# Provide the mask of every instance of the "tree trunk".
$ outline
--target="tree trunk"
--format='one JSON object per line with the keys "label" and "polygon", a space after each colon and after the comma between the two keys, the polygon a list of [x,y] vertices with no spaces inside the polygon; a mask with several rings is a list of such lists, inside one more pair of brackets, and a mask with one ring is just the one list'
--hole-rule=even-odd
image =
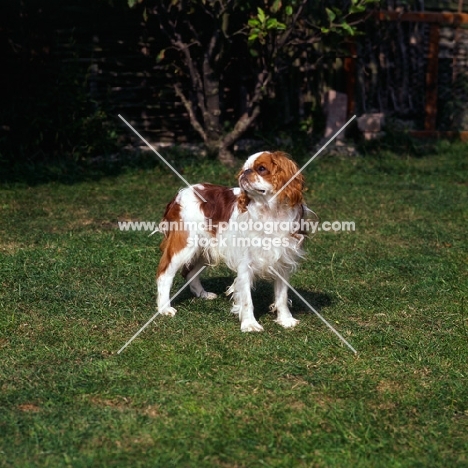
{"label": "tree trunk", "polygon": [[192,127],[197,131],[202,138],[209,154],[214,155],[224,164],[233,167],[235,163],[235,159],[230,149],[233,145],[252,124],[260,112],[259,104],[263,96],[263,90],[271,77],[265,69],[258,74],[256,86],[252,96],[248,100],[245,110],[229,133],[223,134],[221,118],[220,91],[220,76],[212,65],[213,55],[218,45],[219,36],[215,32],[210,43],[209,49],[205,54],[199,71],[189,49],[179,42],[174,43],[183,51],[190,74],[192,86],[195,91],[195,102],[189,99],[184,93],[180,82],[174,85],[175,92],[179,97],[187,110]]}
{"label": "tree trunk", "polygon": [[208,56],[204,56],[203,69],[204,105],[201,110],[202,110],[206,133],[209,140],[219,140],[221,137],[221,131],[220,116],[221,112],[220,108],[219,89],[219,77],[211,65]]}
{"label": "tree trunk", "polygon": [[217,159],[223,164],[229,167],[234,167],[235,165],[235,158],[233,154],[228,148],[224,147],[220,147],[218,152],[218,156]]}

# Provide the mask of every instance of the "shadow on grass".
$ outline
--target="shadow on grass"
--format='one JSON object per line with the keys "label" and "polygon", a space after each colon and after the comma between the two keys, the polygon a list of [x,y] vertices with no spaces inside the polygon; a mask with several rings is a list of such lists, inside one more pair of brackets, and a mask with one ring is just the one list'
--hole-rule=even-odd
{"label": "shadow on grass", "polygon": [[[269,309],[274,300],[274,294],[273,283],[264,280],[260,280],[255,283],[252,293],[255,315],[257,319],[269,313]],[[230,296],[225,295],[226,290],[230,287],[234,279],[234,276],[223,276],[215,278],[203,278],[202,283],[206,291],[213,292],[225,301],[227,310],[230,310],[231,306]],[[298,293],[310,304],[318,311],[333,304],[333,298],[325,293],[301,289],[297,289]],[[313,313],[309,308],[293,291],[289,291],[288,296],[292,303],[289,308],[294,315],[312,314]],[[185,304],[194,298],[188,287],[173,301],[173,305],[181,304]],[[204,300],[196,298],[202,306]]]}
{"label": "shadow on grass", "polygon": [[[132,170],[149,170],[159,166],[170,172],[169,168],[152,151],[136,149],[124,151],[110,155],[94,157],[87,159],[75,160],[71,159],[55,160],[7,162],[0,160],[0,184],[25,184],[29,186],[35,186],[50,182],[57,182],[69,185],[86,181],[97,181],[106,177],[114,177]],[[183,173],[185,166],[198,164],[202,161],[209,161],[208,157],[203,157],[195,152],[179,147],[169,147],[159,152],[179,172]]]}
{"label": "shadow on grass", "polygon": [[25,184],[29,186],[35,186],[51,182],[57,182],[69,185],[85,181],[97,181],[104,177],[115,176],[132,168],[154,168],[158,163],[155,158],[144,158],[139,155],[119,154],[119,155],[95,158],[91,160],[77,160],[67,159],[56,161],[9,161],[8,163],[0,161],[0,184]]}

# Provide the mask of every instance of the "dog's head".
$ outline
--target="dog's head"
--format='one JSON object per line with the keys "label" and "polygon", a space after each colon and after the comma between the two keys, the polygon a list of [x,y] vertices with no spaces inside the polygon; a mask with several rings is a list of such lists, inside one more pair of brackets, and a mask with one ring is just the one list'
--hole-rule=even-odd
{"label": "dog's head", "polygon": [[250,200],[268,203],[274,197],[277,192],[280,192],[276,198],[277,203],[291,206],[295,206],[303,202],[303,191],[304,179],[296,163],[289,158],[284,152],[259,152],[249,157],[238,175],[238,182],[243,192],[245,205]]}

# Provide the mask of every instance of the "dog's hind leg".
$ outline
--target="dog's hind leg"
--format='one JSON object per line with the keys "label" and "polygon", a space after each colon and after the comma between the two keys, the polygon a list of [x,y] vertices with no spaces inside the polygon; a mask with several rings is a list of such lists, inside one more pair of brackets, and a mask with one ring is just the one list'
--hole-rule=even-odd
{"label": "dog's hind leg", "polygon": [[172,231],[165,240],[163,244],[163,254],[157,272],[156,277],[158,293],[157,298],[158,312],[163,315],[175,315],[176,309],[171,306],[170,301],[170,292],[174,277],[179,270],[185,265],[190,264],[193,260],[199,256],[199,247],[196,245],[190,245],[187,241],[187,234],[182,231]]}
{"label": "dog's hind leg", "polygon": [[217,298],[216,294],[211,292],[207,292],[204,288],[201,282],[200,277],[200,271],[202,268],[207,266],[207,262],[205,260],[203,256],[199,256],[196,260],[189,265],[185,266],[182,272],[182,274],[187,281],[191,280],[190,287],[191,292],[197,297],[199,297],[210,300]]}

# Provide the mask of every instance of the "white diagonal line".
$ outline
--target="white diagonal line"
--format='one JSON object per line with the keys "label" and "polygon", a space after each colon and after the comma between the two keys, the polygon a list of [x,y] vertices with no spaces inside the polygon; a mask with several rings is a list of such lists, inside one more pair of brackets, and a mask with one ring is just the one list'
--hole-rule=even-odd
{"label": "white diagonal line", "polygon": [[[116,354],[120,354],[138,335],[157,317],[160,313],[159,309],[158,312],[151,317],[133,336]],[[177,293],[169,299],[169,301],[163,305],[162,310],[167,306],[196,278],[207,266],[203,266],[181,289],[179,289]]]}
{"label": "white diagonal line", "polygon": [[161,154],[141,135],[125,118],[118,114],[118,116],[137,136],[157,155],[176,175],[190,188],[206,203],[207,202],[203,196],[198,192],[194,188]]}
{"label": "white diagonal line", "polygon": [[322,317],[313,306],[309,304],[303,296],[294,288],[290,285],[288,281],[281,276],[273,267],[270,267],[270,270],[274,272],[297,296],[314,312],[325,325],[337,335],[340,340],[350,348],[353,353],[357,354],[357,352],[340,333],[331,326],[329,322]]}
{"label": "white diagonal line", "polygon": [[346,124],[342,127],[329,139],[325,145],[323,145],[307,163],[303,165],[301,169],[289,179],[286,183],[269,201],[270,202],[274,200],[297,176],[332,142],[356,117],[355,115],[350,118]]}

